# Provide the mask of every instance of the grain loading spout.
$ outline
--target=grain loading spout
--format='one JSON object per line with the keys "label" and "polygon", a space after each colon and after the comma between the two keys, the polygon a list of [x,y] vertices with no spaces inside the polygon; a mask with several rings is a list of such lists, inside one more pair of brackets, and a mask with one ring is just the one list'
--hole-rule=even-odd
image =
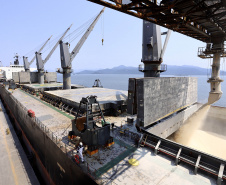
{"label": "grain loading spout", "polygon": [[223,39],[220,41],[211,43],[207,43],[206,48],[199,48],[198,53],[198,55],[199,57],[204,59],[209,58],[213,58],[212,69],[212,71],[211,78],[206,82],[210,83],[210,90],[208,100],[208,104],[212,104],[219,100],[221,97],[223,92],[221,90],[221,85],[220,83],[224,81],[221,79],[220,78],[220,59],[221,57],[225,57],[226,53],[225,51]]}
{"label": "grain loading spout", "polygon": [[220,53],[215,53],[213,57],[212,72],[211,78],[206,82],[210,83],[211,91],[210,89],[208,100],[208,104],[212,104],[219,100],[221,97],[222,93],[221,89],[221,85],[220,83],[224,81],[221,79],[220,78]]}

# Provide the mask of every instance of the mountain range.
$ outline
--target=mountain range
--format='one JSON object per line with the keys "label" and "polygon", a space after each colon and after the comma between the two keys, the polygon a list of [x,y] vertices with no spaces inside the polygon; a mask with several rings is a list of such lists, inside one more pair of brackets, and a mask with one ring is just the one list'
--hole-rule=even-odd
{"label": "mountain range", "polygon": [[[210,69],[203,68],[195,66],[185,65],[181,66],[171,65],[167,65],[167,71],[162,74],[167,75],[174,75],[179,76],[198,75],[207,75],[207,72],[210,73]],[[110,69],[109,68],[97,70],[86,70],[76,73],[77,74],[141,74],[141,72],[139,72],[137,67],[132,67],[121,65],[120,66],[114,67]]]}

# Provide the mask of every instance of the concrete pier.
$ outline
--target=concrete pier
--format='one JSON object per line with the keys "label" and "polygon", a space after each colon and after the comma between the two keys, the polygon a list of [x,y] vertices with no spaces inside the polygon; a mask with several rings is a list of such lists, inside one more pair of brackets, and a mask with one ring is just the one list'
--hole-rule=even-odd
{"label": "concrete pier", "polygon": [[8,184],[13,185],[20,185],[18,184],[25,185],[31,184],[34,185],[38,185],[39,183],[35,174],[32,168],[22,147],[12,125],[11,124],[1,101],[0,99],[0,156],[1,154],[0,163],[0,184],[4,185]]}

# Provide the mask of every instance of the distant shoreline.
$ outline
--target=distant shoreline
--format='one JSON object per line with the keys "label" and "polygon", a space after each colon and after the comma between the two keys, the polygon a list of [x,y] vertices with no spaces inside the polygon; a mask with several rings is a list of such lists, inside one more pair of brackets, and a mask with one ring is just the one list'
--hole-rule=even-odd
{"label": "distant shoreline", "polygon": [[[184,66],[180,66],[168,65],[167,67],[167,71],[161,74],[166,75],[184,76],[195,75],[210,75],[212,70],[208,69],[195,66],[190,66],[188,65]],[[85,70],[72,74],[142,74],[138,69],[137,67],[133,67],[125,66],[121,65],[110,69],[109,68],[97,70]],[[225,73],[224,71],[221,71],[221,75]]]}

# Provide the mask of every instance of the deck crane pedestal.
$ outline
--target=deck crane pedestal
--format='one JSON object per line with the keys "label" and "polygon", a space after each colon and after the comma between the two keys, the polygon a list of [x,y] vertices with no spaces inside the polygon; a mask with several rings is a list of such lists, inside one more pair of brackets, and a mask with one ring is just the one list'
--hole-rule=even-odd
{"label": "deck crane pedestal", "polygon": [[61,37],[57,42],[50,52],[45,59],[46,60],[42,60],[42,54],[39,52],[34,53],[36,54],[36,61],[38,73],[38,80],[39,84],[44,84],[44,66],[45,64],[49,59],[53,53],[56,49],[59,43],[65,36],[70,29],[72,25],[71,24],[69,28],[67,28],[67,29]]}
{"label": "deck crane pedestal", "polygon": [[[36,57],[35,55],[29,63],[28,61],[28,57],[24,56],[23,55],[23,59],[25,72],[29,72],[30,70],[30,66],[34,61]],[[40,53],[46,45],[51,38],[53,36],[50,36],[46,42],[44,44],[39,50],[38,53]]]}
{"label": "deck crane pedestal", "polygon": [[[105,8],[103,8],[99,14],[97,16],[84,34],[75,47],[70,54],[69,49],[69,43],[63,43],[62,39],[60,42],[60,46],[61,64],[63,76],[63,89],[71,89],[71,72],[72,62],[75,57],[78,53],[81,48],[91,32],[99,19]],[[60,71],[60,70],[58,72],[62,73]]]}
{"label": "deck crane pedestal", "polygon": [[166,34],[166,37],[163,48],[162,47],[161,36],[160,26],[157,25],[148,21],[143,20],[143,35],[142,54],[142,60],[140,60],[144,63],[144,67],[141,66],[143,65],[139,65],[139,71],[144,72],[144,77],[160,77],[160,73],[166,71],[166,65],[162,64],[163,60],[163,56],[168,42],[170,36],[171,30],[168,30],[167,33],[163,32],[162,35]]}

